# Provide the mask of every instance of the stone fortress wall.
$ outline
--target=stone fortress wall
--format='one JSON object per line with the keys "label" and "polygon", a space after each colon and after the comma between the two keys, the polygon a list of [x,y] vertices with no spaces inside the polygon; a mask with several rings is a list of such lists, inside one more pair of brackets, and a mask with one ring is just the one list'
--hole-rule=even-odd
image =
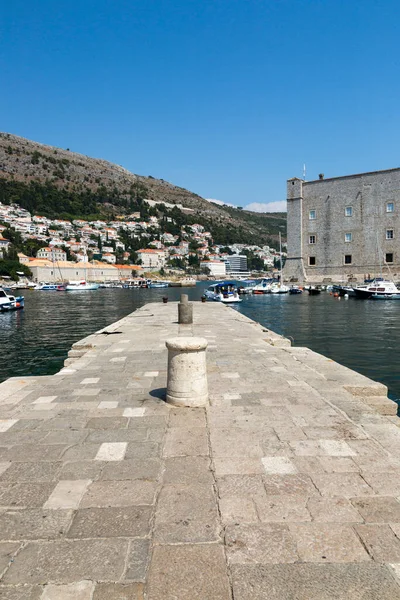
{"label": "stone fortress wall", "polygon": [[[363,281],[367,275],[400,279],[400,169],[388,170],[313,181],[305,181],[295,178],[287,181],[288,215],[288,256],[283,275],[285,280],[316,282]],[[388,231],[392,231],[393,238],[388,238]]]}

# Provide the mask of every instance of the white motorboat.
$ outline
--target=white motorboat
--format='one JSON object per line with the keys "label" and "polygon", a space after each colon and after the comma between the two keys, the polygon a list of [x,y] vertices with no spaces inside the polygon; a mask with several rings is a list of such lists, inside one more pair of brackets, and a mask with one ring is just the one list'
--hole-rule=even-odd
{"label": "white motorboat", "polygon": [[49,283],[38,283],[34,289],[40,291],[61,291],[65,290],[65,286],[63,284]]}
{"label": "white motorboat", "polygon": [[148,286],[150,288],[166,288],[169,286],[169,282],[168,281],[158,280],[152,280]]}
{"label": "white motorboat", "polygon": [[225,303],[234,303],[243,302],[239,296],[235,282],[220,282],[210,286],[205,293],[206,298],[208,299]]}
{"label": "white motorboat", "polygon": [[24,308],[24,296],[17,296],[9,295],[4,289],[0,288],[0,312],[6,312],[20,309]]}
{"label": "white motorboat", "polygon": [[274,279],[262,279],[259,283],[254,286],[253,290],[253,294],[265,294],[270,293],[272,284],[274,283]]}
{"label": "white motorboat", "polygon": [[97,290],[100,286],[96,283],[91,283],[87,282],[84,280],[80,280],[76,281],[70,281],[66,287],[65,288],[66,291],[90,291]]}
{"label": "white motorboat", "polygon": [[289,287],[279,282],[271,285],[270,289],[270,293],[273,294],[282,294],[289,293],[290,289]]}
{"label": "white motorboat", "polygon": [[394,282],[390,280],[385,280],[380,278],[376,278],[376,279],[366,285],[353,288],[355,294],[357,298],[366,299],[400,299],[400,289],[396,286]]}

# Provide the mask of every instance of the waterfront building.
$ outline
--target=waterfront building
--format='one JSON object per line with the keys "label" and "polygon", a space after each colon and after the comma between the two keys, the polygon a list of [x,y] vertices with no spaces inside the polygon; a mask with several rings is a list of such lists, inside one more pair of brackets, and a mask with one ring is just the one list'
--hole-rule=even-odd
{"label": "waterfront building", "polygon": [[75,263],[68,261],[60,261],[54,263],[46,259],[32,259],[26,263],[32,272],[34,281],[42,281],[51,283],[58,282],[84,279],[88,281],[95,282],[113,281],[119,279],[119,272],[116,266],[98,261],[84,262]]}
{"label": "waterfront building", "polygon": [[222,261],[216,260],[210,260],[206,261],[200,261],[200,269],[209,269],[210,275],[218,277],[224,277],[226,274],[226,263]]}
{"label": "waterfront building", "polygon": [[67,256],[65,251],[55,247],[45,247],[38,250],[37,255],[37,259],[46,259],[52,261],[67,261]]}
{"label": "waterfront building", "polygon": [[247,272],[248,269],[247,264],[247,255],[236,255],[229,255],[224,258],[227,266],[227,272],[228,274],[232,272],[238,273],[243,272]]}
{"label": "waterfront building", "polygon": [[137,252],[139,261],[141,259],[141,263],[144,269],[153,270],[158,270],[165,266],[166,261],[165,252],[164,250],[151,249],[142,249]]}
{"label": "waterfront building", "polygon": [[395,279],[400,277],[400,168],[325,179],[322,173],[317,181],[306,181],[296,178],[287,181],[287,225],[288,251],[283,276],[286,281],[310,281],[315,282],[362,281],[368,277],[381,275]]}

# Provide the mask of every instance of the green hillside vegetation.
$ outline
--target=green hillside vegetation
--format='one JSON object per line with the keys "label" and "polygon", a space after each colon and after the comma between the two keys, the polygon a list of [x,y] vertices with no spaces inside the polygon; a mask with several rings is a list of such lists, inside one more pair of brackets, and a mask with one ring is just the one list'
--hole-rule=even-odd
{"label": "green hillside vegetation", "polygon": [[178,236],[182,226],[198,223],[204,226],[206,230],[211,232],[215,244],[252,244],[257,245],[264,243],[277,247],[276,233],[285,229],[286,221],[282,216],[263,215],[226,207],[229,216],[234,218],[227,219],[213,214],[204,216],[201,211],[188,213],[181,210],[177,207],[169,208],[161,203],[153,207],[144,202],[147,192],[145,185],[141,183],[134,184],[122,193],[115,188],[110,189],[103,185],[96,192],[86,188],[82,191],[60,188],[48,181],[43,184],[33,180],[29,184],[0,178],[0,201],[7,205],[15,203],[32,213],[47,217],[71,220],[81,218],[87,220],[105,219],[113,220],[117,214],[135,212],[139,212],[142,220],[152,215],[161,218],[161,232],[168,232]]}
{"label": "green hillside vegetation", "polygon": [[[268,244],[276,249],[280,230],[284,241],[286,237],[286,220],[283,214],[260,214],[219,205],[209,202],[197,194],[162,179],[134,174],[120,166],[102,159],[93,158],[64,149],[42,144],[7,133],[0,132],[0,201],[6,203],[16,203],[33,213],[45,216],[70,220],[81,218],[89,221],[97,219],[112,220],[117,215],[128,215],[133,212],[140,212],[143,219],[149,214],[154,214],[173,218],[173,223],[165,226],[173,229],[177,225],[199,223],[212,233],[215,243],[224,244],[238,243],[260,245]],[[156,207],[150,207],[144,199],[156,202]],[[177,206],[164,208],[163,203]]]}

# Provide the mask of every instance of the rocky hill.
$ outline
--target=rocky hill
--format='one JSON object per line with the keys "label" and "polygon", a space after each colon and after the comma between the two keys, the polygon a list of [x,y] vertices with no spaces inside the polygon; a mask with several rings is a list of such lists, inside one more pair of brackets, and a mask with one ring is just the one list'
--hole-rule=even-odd
{"label": "rocky hill", "polygon": [[[213,204],[196,194],[163,180],[134,174],[120,166],[101,159],[92,158],[69,150],[41,144],[30,140],[7,133],[0,133],[0,199],[19,202],[30,210],[39,210],[46,212],[46,204],[41,203],[37,198],[42,186],[46,186],[47,195],[53,190],[59,190],[63,198],[56,210],[65,216],[74,212],[73,216],[86,216],[96,214],[110,214],[111,209],[119,214],[132,212],[137,202],[145,199],[179,205],[190,210],[190,214],[212,228],[228,228],[239,233],[238,243],[245,238],[248,243],[276,243],[279,230],[285,238],[286,230],[286,215],[277,213],[261,214]],[[72,208],[65,200],[66,195],[73,198]],[[82,198],[90,198],[88,202],[82,202]],[[81,206],[87,207],[86,212]]]}

